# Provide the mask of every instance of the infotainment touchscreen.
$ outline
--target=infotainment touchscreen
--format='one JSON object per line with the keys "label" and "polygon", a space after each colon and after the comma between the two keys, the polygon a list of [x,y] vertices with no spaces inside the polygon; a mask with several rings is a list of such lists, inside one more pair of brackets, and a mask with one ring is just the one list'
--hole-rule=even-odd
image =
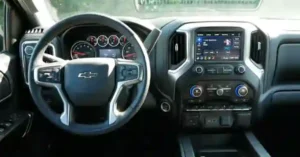
{"label": "infotainment touchscreen", "polygon": [[201,32],[198,32],[196,36],[196,44],[195,60],[198,61],[234,61],[239,60],[241,59],[242,49],[242,36],[241,32],[214,32],[210,33],[206,32],[205,33]]}

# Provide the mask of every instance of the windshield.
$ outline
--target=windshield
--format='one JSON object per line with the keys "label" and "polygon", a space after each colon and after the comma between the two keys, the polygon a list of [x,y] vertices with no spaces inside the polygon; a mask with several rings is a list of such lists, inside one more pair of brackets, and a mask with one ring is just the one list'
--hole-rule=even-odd
{"label": "windshield", "polygon": [[271,18],[300,18],[300,10],[298,7],[300,4],[300,0],[49,0],[51,14],[59,19],[76,14],[82,13],[93,12],[103,13],[115,16],[128,16],[142,18],[153,18],[169,16],[215,16],[213,15],[221,16],[253,16]]}

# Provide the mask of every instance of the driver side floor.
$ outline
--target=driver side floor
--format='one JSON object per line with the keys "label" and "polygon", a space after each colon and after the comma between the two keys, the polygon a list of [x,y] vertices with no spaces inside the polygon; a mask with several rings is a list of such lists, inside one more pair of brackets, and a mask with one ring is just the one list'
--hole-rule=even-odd
{"label": "driver side floor", "polygon": [[59,139],[55,139],[49,147],[49,151],[50,157],[69,157],[91,155],[95,156],[108,157],[126,157],[133,156],[156,157],[166,157],[170,156],[175,157],[174,150],[176,150],[176,141],[170,137],[160,135],[150,134],[131,133],[127,132],[119,133],[113,133],[109,135],[98,137],[68,137],[63,140]]}

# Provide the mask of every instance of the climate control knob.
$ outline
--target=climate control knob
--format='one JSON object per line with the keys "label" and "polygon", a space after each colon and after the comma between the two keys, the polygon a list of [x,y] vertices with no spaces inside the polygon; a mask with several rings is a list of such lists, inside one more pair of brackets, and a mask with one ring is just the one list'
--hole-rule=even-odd
{"label": "climate control knob", "polygon": [[203,90],[201,86],[197,85],[196,85],[190,88],[190,96],[195,98],[199,97],[203,94]]}
{"label": "climate control knob", "polygon": [[219,96],[223,96],[224,92],[224,89],[220,88],[221,89],[217,89],[216,94]]}
{"label": "climate control knob", "polygon": [[244,97],[247,96],[249,91],[248,92],[248,87],[245,85],[240,85],[236,87],[235,92],[236,96],[240,97]]}

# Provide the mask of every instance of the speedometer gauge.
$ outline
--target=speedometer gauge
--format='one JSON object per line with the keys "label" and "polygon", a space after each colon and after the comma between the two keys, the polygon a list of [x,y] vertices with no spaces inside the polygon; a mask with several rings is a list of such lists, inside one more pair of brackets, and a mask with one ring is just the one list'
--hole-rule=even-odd
{"label": "speedometer gauge", "polygon": [[127,43],[123,48],[122,53],[122,57],[125,59],[135,60],[136,59],[136,55],[137,55],[133,46],[129,43]]}
{"label": "speedometer gauge", "polygon": [[80,41],[76,42],[71,48],[71,50],[70,54],[72,59],[87,58],[95,57],[96,51],[94,47],[89,43],[85,41]]}

